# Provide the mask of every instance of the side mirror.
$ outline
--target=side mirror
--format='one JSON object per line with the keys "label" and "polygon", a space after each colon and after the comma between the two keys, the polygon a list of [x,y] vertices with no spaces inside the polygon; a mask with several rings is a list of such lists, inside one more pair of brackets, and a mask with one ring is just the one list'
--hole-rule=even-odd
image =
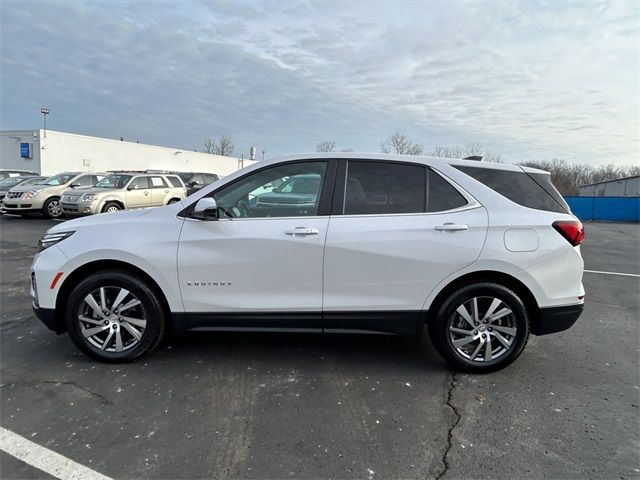
{"label": "side mirror", "polygon": [[187,186],[191,188],[192,187],[193,187],[199,183],[195,181],[191,181],[189,182],[188,182]]}
{"label": "side mirror", "polygon": [[218,208],[215,199],[210,197],[200,198],[196,204],[193,211],[191,213],[190,217],[201,220],[218,220]]}
{"label": "side mirror", "polygon": [[77,182],[73,182],[70,186],[70,188],[74,188],[82,186],[81,185],[81,183]]}

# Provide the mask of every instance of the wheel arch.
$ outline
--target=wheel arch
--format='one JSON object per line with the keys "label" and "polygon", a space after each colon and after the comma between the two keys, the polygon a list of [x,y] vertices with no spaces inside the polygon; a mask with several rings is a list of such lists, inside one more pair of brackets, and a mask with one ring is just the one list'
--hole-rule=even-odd
{"label": "wheel arch", "polygon": [[66,305],[72,290],[84,276],[106,270],[118,270],[134,274],[143,278],[156,293],[161,300],[167,314],[171,315],[171,310],[165,294],[159,285],[152,277],[139,267],[120,260],[106,259],[104,260],[98,260],[83,264],[75,269],[66,277],[59,290],[56,298],[55,311],[55,319],[57,327],[56,333],[64,333],[66,330],[64,316]]}
{"label": "wheel arch", "polygon": [[433,319],[444,302],[456,291],[466,285],[482,282],[493,282],[504,286],[514,291],[522,300],[525,305],[529,319],[532,333],[537,331],[540,319],[540,308],[535,297],[529,288],[520,280],[508,274],[502,272],[487,270],[483,270],[465,274],[453,280],[440,290],[428,307],[424,316],[426,323]]}
{"label": "wheel arch", "polygon": [[103,201],[99,210],[101,214],[103,212],[102,211],[108,203],[115,203],[119,205],[122,210],[125,210],[126,208],[124,204],[121,200],[114,198],[110,198],[112,199],[107,199]]}

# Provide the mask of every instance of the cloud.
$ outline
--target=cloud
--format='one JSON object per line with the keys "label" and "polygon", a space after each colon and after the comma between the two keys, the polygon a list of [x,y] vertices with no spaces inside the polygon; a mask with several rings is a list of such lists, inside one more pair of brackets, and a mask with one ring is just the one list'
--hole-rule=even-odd
{"label": "cloud", "polygon": [[254,144],[271,155],[312,150],[321,139],[334,138],[340,148],[377,151],[380,140],[399,129],[429,149],[435,145],[480,142],[507,161],[554,158],[603,163],[630,163],[637,160],[638,70],[637,45],[640,40],[636,6],[622,2],[537,4],[532,2],[499,4],[475,3],[363,4],[302,1],[253,3],[217,1],[171,2],[6,2],[2,2],[1,128],[37,127],[40,105],[51,107],[51,128],[198,149],[206,136],[231,135],[243,150]]}

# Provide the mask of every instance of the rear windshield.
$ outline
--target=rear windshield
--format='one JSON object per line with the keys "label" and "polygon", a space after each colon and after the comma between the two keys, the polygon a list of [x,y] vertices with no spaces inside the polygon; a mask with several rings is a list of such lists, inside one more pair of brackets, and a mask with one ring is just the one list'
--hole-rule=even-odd
{"label": "rear windshield", "polygon": [[548,174],[539,174],[483,168],[460,166],[455,167],[517,204],[534,209],[564,213],[570,213],[569,207],[553,185]]}

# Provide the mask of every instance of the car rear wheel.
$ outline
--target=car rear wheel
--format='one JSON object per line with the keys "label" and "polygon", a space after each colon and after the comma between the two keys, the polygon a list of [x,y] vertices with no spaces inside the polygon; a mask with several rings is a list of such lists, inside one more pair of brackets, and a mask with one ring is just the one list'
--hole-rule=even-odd
{"label": "car rear wheel", "polygon": [[176,203],[180,201],[180,200],[176,198],[173,198],[168,201],[167,205],[171,205]]}
{"label": "car rear wheel", "polygon": [[111,213],[119,211],[122,209],[120,205],[118,203],[114,202],[107,202],[102,209],[102,213]]}
{"label": "car rear wheel", "polygon": [[484,373],[501,369],[512,363],[523,351],[529,336],[529,321],[525,305],[516,293],[500,284],[484,282],[465,286],[450,296],[438,310],[437,315],[429,325],[429,331],[433,344],[439,352],[454,368],[469,372]]}
{"label": "car rear wheel", "polygon": [[59,198],[55,197],[47,199],[43,205],[42,211],[44,216],[48,218],[55,219],[62,217],[63,213],[60,205]]}
{"label": "car rear wheel", "polygon": [[82,281],[71,292],[65,311],[66,325],[72,339],[78,348],[92,358],[106,362],[123,362],[132,361],[154,350],[162,339],[165,331],[167,313],[160,297],[145,279],[120,271],[114,270],[95,273]]}

